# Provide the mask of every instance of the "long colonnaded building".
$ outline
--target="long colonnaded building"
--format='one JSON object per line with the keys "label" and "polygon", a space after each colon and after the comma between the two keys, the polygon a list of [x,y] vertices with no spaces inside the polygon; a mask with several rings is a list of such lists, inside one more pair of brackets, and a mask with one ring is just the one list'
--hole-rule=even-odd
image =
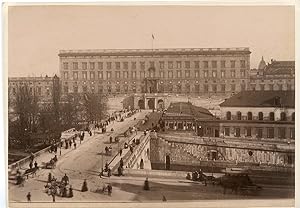
{"label": "long colonnaded building", "polygon": [[250,52],[249,48],[183,48],[175,49],[133,49],[91,50],[62,50],[59,52],[60,70],[63,94],[88,92],[106,94],[156,93],[197,94],[230,94],[248,89],[250,62]]}

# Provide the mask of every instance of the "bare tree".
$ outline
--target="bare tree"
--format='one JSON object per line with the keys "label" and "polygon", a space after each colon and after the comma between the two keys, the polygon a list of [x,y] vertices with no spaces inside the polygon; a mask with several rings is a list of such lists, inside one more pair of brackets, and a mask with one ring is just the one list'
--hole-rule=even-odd
{"label": "bare tree", "polygon": [[85,108],[86,116],[88,123],[97,123],[101,121],[101,120],[105,118],[107,111],[107,101],[103,95],[99,94],[96,94],[90,93],[88,94],[84,94],[84,104]]}
{"label": "bare tree", "polygon": [[37,128],[38,115],[39,109],[38,102],[38,98],[34,89],[35,88],[29,88],[26,84],[22,86],[19,86],[16,94],[15,105],[15,110],[18,120],[18,134],[19,136],[24,138],[27,144],[27,145],[31,145],[29,132],[36,132]]}
{"label": "bare tree", "polygon": [[66,96],[66,97],[61,103],[60,112],[61,120],[61,124],[65,130],[73,127],[77,127],[79,125],[80,119],[80,112],[82,111],[82,107],[80,103],[80,97],[78,96],[74,96],[70,94]]}

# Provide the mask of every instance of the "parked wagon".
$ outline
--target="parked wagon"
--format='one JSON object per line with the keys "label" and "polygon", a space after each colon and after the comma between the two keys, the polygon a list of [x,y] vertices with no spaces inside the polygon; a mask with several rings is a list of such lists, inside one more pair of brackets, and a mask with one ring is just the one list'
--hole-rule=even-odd
{"label": "parked wagon", "polygon": [[49,160],[51,161],[44,163],[43,161],[42,166],[46,169],[54,169],[56,166],[56,162],[58,162],[53,159]]}

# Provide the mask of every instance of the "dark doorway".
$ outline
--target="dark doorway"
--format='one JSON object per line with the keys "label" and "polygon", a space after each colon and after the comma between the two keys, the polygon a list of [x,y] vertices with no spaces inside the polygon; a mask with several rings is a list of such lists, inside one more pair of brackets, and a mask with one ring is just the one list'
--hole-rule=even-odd
{"label": "dark doorway", "polygon": [[219,130],[217,129],[215,129],[215,137],[219,137]]}
{"label": "dark doorway", "polygon": [[149,109],[155,109],[155,99],[154,98],[150,98],[148,101],[148,105]]}
{"label": "dark doorway", "polygon": [[139,100],[138,103],[139,108],[141,109],[145,109],[145,105],[144,100]]}
{"label": "dark doorway", "polygon": [[170,157],[168,154],[166,157],[166,170],[170,170]]}
{"label": "dark doorway", "polygon": [[212,160],[217,160],[217,152],[215,151],[213,151],[211,152],[212,156]]}
{"label": "dark doorway", "polygon": [[178,128],[178,130],[183,130],[183,122],[182,124],[181,122],[177,124]]}
{"label": "dark doorway", "polygon": [[198,126],[198,136],[201,136],[202,138],[203,134],[203,128],[200,126]]}

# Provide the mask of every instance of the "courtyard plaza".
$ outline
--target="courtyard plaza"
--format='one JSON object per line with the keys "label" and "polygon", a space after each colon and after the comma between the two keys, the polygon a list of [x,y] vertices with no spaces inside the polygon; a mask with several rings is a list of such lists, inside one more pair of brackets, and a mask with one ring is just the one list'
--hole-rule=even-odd
{"label": "courtyard plaza", "polygon": [[[69,202],[83,203],[87,202],[91,203],[104,202],[161,202],[164,195],[168,202],[197,202],[204,205],[211,200],[220,200],[219,205],[226,202],[226,205],[237,205],[231,200],[249,200],[251,203],[244,204],[237,202],[240,206],[237,207],[245,207],[251,204],[257,206],[269,205],[276,206],[293,206],[294,203],[293,194],[294,189],[290,187],[282,185],[264,185],[262,190],[258,193],[254,195],[242,195],[229,192],[225,196],[223,193],[223,189],[219,186],[208,185],[206,186],[199,182],[190,181],[183,178],[177,178],[149,177],[149,181],[150,191],[143,190],[145,176],[134,176],[126,175],[121,177],[113,176],[110,178],[100,178],[96,176],[89,177],[88,182],[89,191],[85,192],[80,192],[82,181],[81,179],[70,179],[73,186],[74,194],[74,198],[68,198],[56,197],[56,203]],[[22,204],[27,208],[26,195],[28,190],[31,190],[32,200],[29,207],[39,207],[40,202],[52,203],[52,197],[47,195],[43,189],[44,181],[46,177],[42,178],[41,176],[33,179],[23,187],[18,188],[18,190],[14,192],[14,200],[11,200],[11,207],[17,207]],[[111,197],[106,193],[99,193],[98,190],[108,183],[112,184],[113,189]],[[151,174],[149,170],[148,176]]]}

